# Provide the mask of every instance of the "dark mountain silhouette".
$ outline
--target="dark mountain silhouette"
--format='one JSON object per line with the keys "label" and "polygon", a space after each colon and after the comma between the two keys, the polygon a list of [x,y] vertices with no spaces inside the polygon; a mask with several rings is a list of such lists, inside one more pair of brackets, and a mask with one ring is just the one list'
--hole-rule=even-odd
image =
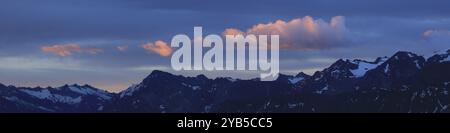
{"label": "dark mountain silhouette", "polygon": [[227,77],[210,79],[203,75],[199,75],[195,77],[187,77],[156,70],[140,82],[119,93],[111,93],[86,85],[67,85],[56,88],[49,87],[45,88],[38,87],[34,88],[19,87],[0,85],[0,112],[150,112],[159,113],[182,112],[200,112],[204,113],[213,112],[400,112],[404,113],[413,112],[435,113],[442,112],[449,112],[450,97],[448,93],[450,82],[450,64],[449,51],[434,55],[427,59],[414,53],[400,51],[389,57],[381,57],[372,62],[358,59],[352,60],[338,60],[329,67],[310,75],[301,72],[294,76],[281,74],[276,81],[259,81],[259,79],[242,80]]}

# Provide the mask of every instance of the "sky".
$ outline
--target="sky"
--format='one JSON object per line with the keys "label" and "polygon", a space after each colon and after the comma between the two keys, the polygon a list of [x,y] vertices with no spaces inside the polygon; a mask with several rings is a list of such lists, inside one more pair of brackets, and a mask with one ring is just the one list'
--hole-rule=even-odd
{"label": "sky", "polygon": [[1,0],[0,5],[0,83],[8,85],[25,86],[60,86],[66,84],[89,84],[99,88],[114,92],[122,91],[132,84],[138,83],[154,70],[161,70],[188,76],[204,74],[208,77],[228,76],[236,78],[253,78],[259,75],[251,72],[199,71],[173,71],[170,65],[170,56],[176,49],[170,47],[170,41],[176,34],[186,34],[192,36],[194,26],[203,26],[203,35],[214,34],[220,35],[240,33],[247,34],[280,34],[280,72],[286,74],[295,74],[302,71],[311,74],[328,66],[339,59],[364,59],[369,61],[381,56],[390,56],[397,51],[410,51],[428,57],[436,51],[444,51],[450,48],[450,1],[446,0],[292,0],[226,0],[221,1],[211,0],[103,0],[82,0],[72,1],[50,0]]}

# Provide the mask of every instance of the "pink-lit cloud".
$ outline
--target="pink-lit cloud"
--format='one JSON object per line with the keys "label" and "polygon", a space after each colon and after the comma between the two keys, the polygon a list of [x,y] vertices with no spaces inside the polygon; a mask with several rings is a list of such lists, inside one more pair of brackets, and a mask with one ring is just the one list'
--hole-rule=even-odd
{"label": "pink-lit cloud", "polygon": [[221,34],[225,35],[248,34],[254,34],[256,35],[261,34],[276,35],[280,35],[280,48],[296,49],[305,50],[313,50],[326,49],[340,46],[344,45],[349,42],[348,31],[345,25],[345,18],[342,16],[334,16],[329,23],[321,19],[314,19],[309,16],[304,16],[306,17],[294,19],[289,21],[278,20],[274,22],[262,24],[258,24],[249,29],[245,32],[232,28],[227,29]]}
{"label": "pink-lit cloud", "polygon": [[221,34],[225,36],[226,35],[244,35],[246,34],[238,29],[232,28],[226,28],[228,29],[224,29],[226,30]]}
{"label": "pink-lit cloud", "polygon": [[422,36],[427,39],[429,38],[436,37],[445,37],[450,38],[450,30],[443,30],[429,29],[431,30],[427,30],[422,33]]}
{"label": "pink-lit cloud", "polygon": [[447,50],[448,48],[448,44],[450,41],[450,30],[444,29],[432,29],[424,31],[422,34],[421,34],[427,47],[421,49],[424,50],[428,50],[436,52],[436,51]]}
{"label": "pink-lit cloud", "polygon": [[41,47],[41,51],[45,53],[53,53],[59,56],[63,57],[71,55],[75,52],[78,53],[83,53],[85,52],[91,54],[96,54],[102,52],[103,52],[103,50],[98,48],[82,48],[77,44],[54,44],[56,45],[49,46],[45,46]]}
{"label": "pink-lit cloud", "polygon": [[161,56],[169,56],[172,52],[172,48],[169,46],[168,46],[166,42],[159,40],[153,43],[149,43],[142,45],[142,49],[143,48],[149,51],[159,54]]}

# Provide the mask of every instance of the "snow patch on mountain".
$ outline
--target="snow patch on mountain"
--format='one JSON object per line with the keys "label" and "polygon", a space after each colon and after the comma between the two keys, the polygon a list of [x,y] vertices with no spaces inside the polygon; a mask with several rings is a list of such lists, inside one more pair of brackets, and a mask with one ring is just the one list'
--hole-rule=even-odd
{"label": "snow patch on mountain", "polygon": [[359,62],[358,67],[357,69],[351,70],[350,70],[352,74],[356,77],[360,77],[364,76],[366,72],[375,68],[379,65],[378,64],[374,64],[365,62]]}
{"label": "snow patch on mountain", "polygon": [[53,102],[63,103],[70,104],[76,104],[81,102],[82,100],[81,96],[75,98],[67,96],[57,95],[59,94],[53,94],[47,89],[35,90],[21,89],[19,90],[27,94],[33,96],[39,99],[45,100],[49,100]]}
{"label": "snow patch on mountain", "polygon": [[226,79],[231,82],[236,82],[238,80],[230,77],[227,77]]}
{"label": "snow patch on mountain", "polygon": [[388,63],[385,67],[385,68],[384,72],[387,73],[388,73],[389,69],[389,65]]}
{"label": "snow patch on mountain", "polygon": [[200,90],[202,88],[199,86],[192,86],[192,89],[195,90]]}
{"label": "snow patch on mountain", "polygon": [[126,96],[132,96],[134,92],[139,90],[141,88],[142,84],[142,83],[140,84],[134,84],[124,91],[120,93],[120,98],[122,98]]}
{"label": "snow patch on mountain", "polygon": [[99,106],[97,109],[97,111],[101,111],[105,108],[103,106]]}
{"label": "snow patch on mountain", "polygon": [[418,60],[416,60],[414,61],[417,68],[420,69],[422,68],[420,66]]}
{"label": "snow patch on mountain", "polygon": [[407,54],[409,58],[410,56],[410,58],[414,57],[411,53],[408,52]]}
{"label": "snow patch on mountain", "polygon": [[20,91],[24,92],[37,98],[42,99],[47,99],[51,97],[52,96],[51,92],[47,89],[37,90],[36,91],[24,89],[20,89]]}
{"label": "snow patch on mountain", "polygon": [[450,61],[450,56],[447,56],[446,58],[441,61],[443,62]]}
{"label": "snow patch on mountain", "polygon": [[303,77],[292,77],[294,78],[290,78],[288,79],[291,84],[293,84],[297,83],[305,78]]}
{"label": "snow patch on mountain", "polygon": [[325,86],[325,87],[320,90],[317,90],[316,93],[319,94],[323,94],[324,91],[328,91],[329,89],[328,90],[328,85]]}
{"label": "snow patch on mountain", "polygon": [[98,96],[103,99],[110,100],[112,97],[105,92],[104,92],[100,90],[95,90],[91,88],[85,87],[79,87],[73,86],[69,86],[69,89],[74,92],[85,95],[94,95]]}
{"label": "snow patch on mountain", "polygon": [[362,60],[353,60],[352,63],[358,65],[358,68],[356,69],[350,70],[352,74],[356,77],[360,77],[364,76],[367,71],[374,69],[378,66],[385,62],[386,61],[385,58],[379,58],[374,62],[369,62]]}

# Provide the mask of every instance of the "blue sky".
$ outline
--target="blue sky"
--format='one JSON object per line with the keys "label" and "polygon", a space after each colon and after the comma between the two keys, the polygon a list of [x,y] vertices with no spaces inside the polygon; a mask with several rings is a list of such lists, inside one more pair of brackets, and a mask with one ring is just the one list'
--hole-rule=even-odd
{"label": "blue sky", "polygon": [[[237,31],[254,33],[269,32],[277,28],[285,33],[280,37],[280,42],[290,47],[280,51],[280,69],[282,73],[293,74],[303,71],[309,73],[322,69],[340,58],[372,60],[379,56],[390,56],[397,50],[409,51],[428,56],[434,51],[448,49],[450,44],[450,1],[446,0],[371,0],[258,0],[233,0],[221,1],[199,0],[186,1],[156,0],[83,0],[72,1],[48,0],[35,1],[31,0],[1,0],[0,8],[0,83],[21,86],[59,86],[65,84],[88,84],[112,91],[118,91],[124,89],[133,83],[138,83],[153,70],[157,69],[190,76],[205,73],[208,77],[227,76],[242,78],[258,77],[256,73],[240,72],[173,72],[170,67],[170,56],[162,56],[156,41],[168,42],[176,34],[192,34],[194,26],[202,26],[204,34],[221,34],[230,29]],[[146,49],[143,45],[152,46]]]}

